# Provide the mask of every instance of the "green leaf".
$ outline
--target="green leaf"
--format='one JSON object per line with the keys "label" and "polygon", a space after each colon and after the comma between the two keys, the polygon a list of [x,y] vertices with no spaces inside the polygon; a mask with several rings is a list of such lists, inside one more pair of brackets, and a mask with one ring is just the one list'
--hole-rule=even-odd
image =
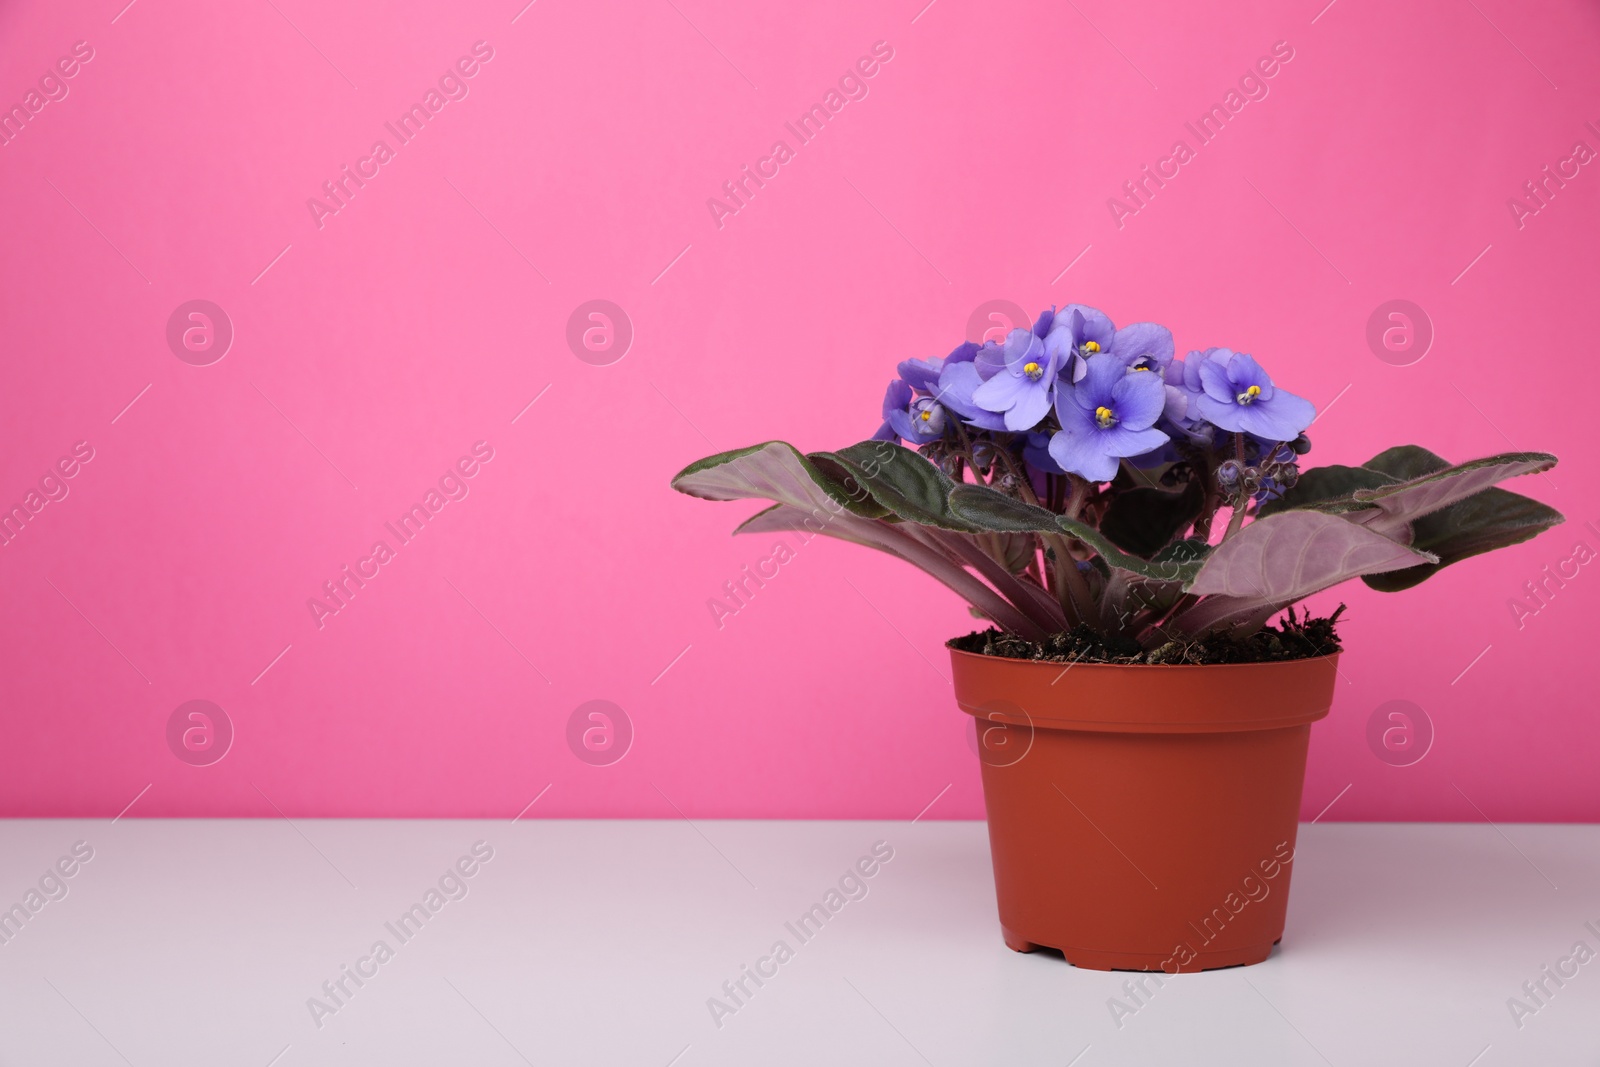
{"label": "green leaf", "polygon": [[1192,579],[1212,547],[1202,539],[1187,539],[1166,546],[1149,561],[1151,566],[1172,575],[1171,580],[1151,579],[1126,570],[1117,570],[1107,581],[1101,607],[1101,625],[1109,632],[1130,633],[1130,623],[1138,622],[1142,611],[1164,616],[1185,592],[1185,581]]}
{"label": "green leaf", "polygon": [[1016,499],[987,486],[953,483],[949,498],[949,509],[959,520],[981,529],[998,531],[1064,534],[1088,544],[1106,565],[1131,572],[1141,577],[1161,581],[1186,581],[1199,571],[1199,559],[1174,557],[1159,563],[1126,552],[1094,528]]}
{"label": "green leaf", "polygon": [[1214,549],[1204,539],[1192,538],[1176,542],[1167,546],[1151,558],[1151,564],[1157,567],[1173,567],[1184,569],[1192,567],[1198,568]]}
{"label": "green leaf", "polygon": [[[934,532],[888,521],[889,514],[859,485],[838,480],[785,442],[772,442],[719,454],[690,465],[672,480],[673,487],[684,493],[710,500],[758,498],[777,502],[742,524],[737,532],[800,531],[818,533],[887,551],[928,572],[1003,628],[1039,640],[1052,629],[1030,615],[1032,604],[1026,609],[1010,601],[970,573],[944,549],[923,542]],[[897,446],[888,446],[905,453],[916,462],[931,468],[925,459]],[[893,462],[892,454],[884,453],[883,463]],[[842,466],[854,476],[855,467],[847,463]]]}
{"label": "green leaf", "polygon": [[[1548,470],[1556,464],[1556,457],[1548,453],[1518,452],[1502,454],[1434,470],[1414,478],[1375,488],[1356,490],[1352,495],[1355,501],[1374,505],[1383,513],[1377,516],[1361,515],[1357,520],[1378,532],[1391,536],[1401,533],[1408,524],[1476,494],[1507,478]],[[1423,450],[1396,457],[1397,450],[1392,449],[1376,458],[1374,462],[1416,461]]]}
{"label": "green leaf", "polygon": [[1092,527],[1058,515],[1055,522],[1066,533],[1090,546],[1108,566],[1128,571],[1147,579],[1166,582],[1189,582],[1199,571],[1205,554],[1192,551],[1176,552],[1163,559],[1159,556],[1149,560],[1124,552]]}
{"label": "green leaf", "polygon": [[672,479],[671,485],[680,492],[707,500],[767,499],[822,518],[843,508],[866,518],[876,518],[886,513],[857,487],[849,486],[823,472],[792,446],[779,440],[708,456],[688,466]]}
{"label": "green leaf", "polygon": [[1301,473],[1297,484],[1279,500],[1269,502],[1260,509],[1261,517],[1297,508],[1311,508],[1331,513],[1354,513],[1350,517],[1393,537],[1399,532],[1400,526],[1474,495],[1507,478],[1548,470],[1556,464],[1556,457],[1547,453],[1528,452],[1506,453],[1456,465],[1417,445],[1392,447],[1359,467],[1331,465],[1309,469]]}
{"label": "green leaf", "polygon": [[881,507],[902,520],[959,532],[973,532],[979,528],[957,518],[950,510],[948,499],[950,491],[956,484],[932,463],[915,451],[890,442],[867,441],[830,453],[813,453],[808,458],[825,469],[845,472]]}
{"label": "green leaf", "polygon": [[957,520],[977,529],[1002,532],[1060,532],[1055,523],[1056,515],[1041,507],[1028,503],[984,485],[952,482],[946,504]]}
{"label": "green leaf", "polygon": [[859,481],[854,473],[834,460],[826,453],[813,453],[804,458],[831,483],[843,490],[847,497],[846,506],[853,512],[865,518],[882,518],[891,517],[893,513],[878,503]]}
{"label": "green leaf", "polygon": [[1546,470],[1556,462],[1548,453],[1509,453],[1456,466],[1421,446],[1405,445],[1386,450],[1357,468],[1334,465],[1307,470],[1284,498],[1261,507],[1261,517],[1306,508],[1337,514],[1437,557],[1439,561],[1362,577],[1368,586],[1386,593],[1411,588],[1453,562],[1529,539],[1564,520],[1559,512],[1530,498],[1492,486],[1504,478]]}
{"label": "green leaf", "polygon": [[1175,492],[1149,487],[1126,488],[1116,492],[1099,524],[1100,531],[1116,545],[1141,557],[1151,557],[1186,528],[1199,516],[1204,503],[1203,489],[1198,479],[1190,482],[1180,491]]}
{"label": "green leaf", "polygon": [[1439,562],[1363,577],[1366,584],[1379,591],[1394,592],[1415,586],[1448,565],[1476,555],[1529,540],[1545,530],[1564,521],[1560,512],[1533,499],[1499,488],[1490,488],[1415,521],[1413,547],[1439,556]]}
{"label": "green leaf", "polygon": [[1415,445],[1403,445],[1390,448],[1362,464],[1362,468],[1384,474],[1394,481],[1407,481],[1450,468],[1450,462],[1425,448]]}
{"label": "green leaf", "polygon": [[[1525,496],[1498,488],[1488,488],[1411,521],[1413,547],[1439,555],[1439,562],[1363,578],[1374,589],[1387,592],[1401,591],[1425,580],[1445,566],[1471,556],[1524,541],[1565,520],[1556,510]],[[1408,445],[1389,449],[1362,465],[1402,482],[1412,482],[1453,468],[1449,461],[1420,446]]]}
{"label": "green leaf", "polygon": [[1354,500],[1354,494],[1360,490],[1377,488],[1395,483],[1397,479],[1381,471],[1367,468],[1331,464],[1302,471],[1295,485],[1284,493],[1281,498],[1265,502],[1258,513],[1261,518],[1283,511],[1310,508],[1331,513],[1338,513],[1371,509],[1374,505]]}

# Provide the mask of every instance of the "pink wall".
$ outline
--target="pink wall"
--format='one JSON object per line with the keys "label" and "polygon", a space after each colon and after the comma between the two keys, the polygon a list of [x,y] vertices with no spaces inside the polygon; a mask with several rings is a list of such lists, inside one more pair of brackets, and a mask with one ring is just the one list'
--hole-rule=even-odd
{"label": "pink wall", "polygon": [[[1565,164],[1576,141],[1600,150],[1600,13],[1574,0],[1527,10],[1507,1],[1370,2],[973,4],[955,0],[741,6],[713,1],[346,3],[28,2],[0,7],[0,103],[18,103],[81,40],[93,53],[0,151],[6,214],[0,503],[19,503],[78,441],[94,454],[0,553],[6,742],[0,749],[0,811],[20,816],[144,815],[513,815],[549,785],[531,816],[913,817],[980,817],[977,765],[948,689],[942,640],[971,626],[960,604],[919,575],[853,546],[812,542],[720,630],[706,602],[772,545],[726,534],[752,507],[695,502],[668,490],[669,475],[701,454],[776,437],[823,449],[868,435],[894,361],[947,351],[984,301],[1093,303],[1122,319],[1169,323],[1182,349],[1219,343],[1256,353],[1286,385],[1324,406],[1313,460],[1357,462],[1393,443],[1416,441],[1457,460],[1513,447],[1555,450],[1566,463],[1517,487],[1566,511],[1570,525],[1392,599],[1351,587],[1344,683],[1314,742],[1305,811],[1332,819],[1600,819],[1592,677],[1600,567],[1585,566],[1520,626],[1507,601],[1582,541],[1600,550],[1593,440],[1595,243],[1600,234],[1600,166]],[[1107,199],[1161,158],[1274,44],[1293,58],[1139,211],[1116,220]],[[1368,748],[1368,718],[1393,699],[1423,708],[1436,734],[1426,759],[1395,768]],[[1368,317],[1393,298],[1423,307],[1435,336],[1421,362],[1396,367],[1368,348]],[[626,759],[592,767],[568,749],[568,718],[591,699],[625,708],[633,736]],[[595,366],[568,349],[568,317],[595,298],[623,307],[635,334],[621,361]],[[168,720],[191,699],[221,706],[235,735],[223,760],[192,767],[169,748]],[[192,366],[168,347],[168,318],[192,299],[221,306],[234,332],[221,361]],[[879,43],[887,59],[816,140],[802,146],[785,127]],[[474,449],[491,456],[409,545],[385,529]],[[395,552],[346,606],[318,624],[306,602],[382,538]],[[783,139],[794,155],[738,214],[716,219],[706,201]],[[482,42],[439,110],[410,144],[385,129]],[[1546,165],[1579,169],[1539,212],[1518,220],[1506,202]],[[318,219],[306,203],[347,164],[370,175],[346,207]]]}

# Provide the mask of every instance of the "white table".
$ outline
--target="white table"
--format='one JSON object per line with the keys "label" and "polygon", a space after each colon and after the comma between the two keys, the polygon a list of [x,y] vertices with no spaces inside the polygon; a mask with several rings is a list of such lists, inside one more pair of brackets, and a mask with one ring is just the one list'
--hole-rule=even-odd
{"label": "white table", "polygon": [[[1135,1003],[1123,988],[1135,975],[1072,969],[1057,956],[1013,954],[1000,942],[983,824],[968,822],[477,821],[19,820],[0,823],[0,908],[19,900],[79,840],[94,850],[68,880],[0,946],[0,1064],[144,1065],[475,1064],[667,1064],[1104,1065],[1592,1065],[1600,1060],[1600,959],[1585,964],[1517,1027],[1506,1002],[1583,940],[1598,953],[1600,826],[1323,824],[1303,827],[1284,943],[1264,965],[1177,977]],[[895,854],[808,942],[786,929],[879,840]],[[494,850],[425,921],[390,929],[480,839]],[[758,964],[771,974],[716,1025],[706,1002]],[[759,964],[782,939],[793,958]],[[381,963],[369,951],[381,939],[393,952]],[[1114,1020],[1112,997],[1138,1011]],[[370,974],[357,987],[345,966]]]}

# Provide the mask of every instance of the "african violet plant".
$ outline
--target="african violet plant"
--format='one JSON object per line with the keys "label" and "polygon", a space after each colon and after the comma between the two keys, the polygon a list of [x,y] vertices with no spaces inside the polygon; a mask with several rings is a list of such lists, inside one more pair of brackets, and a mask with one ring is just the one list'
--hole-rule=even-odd
{"label": "african violet plant", "polygon": [[1390,448],[1358,467],[1331,465],[1302,470],[1314,405],[1279,387],[1252,356],[1217,347],[1176,359],[1172,334],[1153,322],[1116,328],[1105,313],[1073,304],[1008,334],[1003,343],[960,344],[946,357],[903,361],[883,400],[884,423],[872,439],[834,452],[803,453],[778,441],[714,455],[688,466],[672,482],[682,493],[713,500],[756,498],[774,501],[735,532],[808,531],[878,548],[922,568],[970,602],[974,614],[1030,641],[1085,625],[1103,637],[1150,647],[1222,633],[1247,638],[1295,601],[1356,576],[1382,592],[1409,588],[1459,559],[1526,540],[1563,519],[1558,512],[1530,498],[1492,487],[1505,478],[1548,470],[1557,460],[1547,453],[1515,452],[1455,465],[1415,444]]}

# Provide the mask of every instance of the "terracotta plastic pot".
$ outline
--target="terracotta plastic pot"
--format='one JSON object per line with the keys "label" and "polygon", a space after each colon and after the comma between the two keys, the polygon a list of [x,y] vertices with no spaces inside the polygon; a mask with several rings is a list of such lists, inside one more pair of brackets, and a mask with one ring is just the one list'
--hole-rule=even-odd
{"label": "terracotta plastic pot", "polygon": [[1311,723],[1329,713],[1337,656],[1276,663],[1204,666],[1074,666],[984,656],[951,649],[957,704],[975,718],[999,911],[1005,944],[1018,951],[1054,947],[1076,966],[1095,969],[1193,971],[1261,962],[1283,934]]}

